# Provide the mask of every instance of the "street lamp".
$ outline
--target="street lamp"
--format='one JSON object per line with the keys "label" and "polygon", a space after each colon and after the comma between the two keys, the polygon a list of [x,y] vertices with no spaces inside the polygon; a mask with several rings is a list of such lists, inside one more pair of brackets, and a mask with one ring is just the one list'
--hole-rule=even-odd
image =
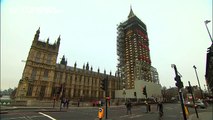
{"label": "street lamp", "polygon": [[202,90],[200,86],[199,78],[198,77],[197,72],[196,68],[197,69],[195,65],[193,67],[195,70],[196,75],[199,87],[201,93],[201,97],[203,100],[203,95]]}
{"label": "street lamp", "polygon": [[213,44],[213,39],[212,38],[209,30],[207,26],[208,23],[212,21],[209,20],[205,20],[207,21],[204,21],[207,31],[209,35],[210,39],[212,42]]}

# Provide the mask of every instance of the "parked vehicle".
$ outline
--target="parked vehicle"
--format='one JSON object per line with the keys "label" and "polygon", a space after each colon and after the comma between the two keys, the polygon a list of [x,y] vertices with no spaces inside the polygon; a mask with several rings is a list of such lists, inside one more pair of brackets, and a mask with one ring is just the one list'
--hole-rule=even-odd
{"label": "parked vehicle", "polygon": [[207,108],[208,104],[207,106],[207,103],[202,100],[199,100],[195,102],[195,107],[200,108],[204,108],[202,109]]}
{"label": "parked vehicle", "polygon": [[195,102],[195,106],[192,101],[186,101],[184,104],[186,105],[184,106],[191,107],[204,108],[202,109],[207,108],[208,104],[202,100],[198,100],[196,101]]}

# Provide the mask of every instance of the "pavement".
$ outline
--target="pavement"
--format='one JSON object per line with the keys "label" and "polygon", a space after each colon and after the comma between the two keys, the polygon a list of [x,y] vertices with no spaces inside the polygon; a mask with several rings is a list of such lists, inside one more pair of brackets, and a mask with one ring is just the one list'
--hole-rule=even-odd
{"label": "pavement", "polygon": [[211,112],[202,112],[198,113],[198,119],[196,114],[191,114],[188,119],[189,120],[213,120],[213,111]]}
{"label": "pavement", "polygon": [[[24,106],[22,107],[18,106],[20,107],[4,106],[0,106],[0,114],[5,114],[9,113],[7,112],[11,110],[26,109],[34,109],[35,112],[37,108],[38,109],[40,110],[38,111],[52,111],[64,112],[67,110],[64,108],[60,111],[59,108],[60,107],[51,108],[53,107],[28,107]],[[196,117],[198,116],[194,113],[195,114],[190,114],[187,120],[213,120],[213,111],[209,112],[199,112],[198,115],[199,118]],[[89,108],[87,107],[73,107],[78,109],[85,108]],[[110,106],[113,107],[119,107],[117,106]]]}
{"label": "pavement", "polygon": [[[0,106],[0,114],[5,114],[9,112],[7,111],[16,110],[21,110],[25,109],[34,111],[53,112],[64,112],[68,110],[66,108],[62,108],[60,111],[60,107],[54,107],[56,108],[50,107],[44,107],[38,106],[40,107],[30,106]],[[75,106],[71,106],[71,107],[68,108],[70,109],[74,109],[72,108],[77,109],[92,108],[100,108],[96,106],[97,107],[89,106],[83,106],[79,107]],[[112,107],[122,107],[122,105],[118,106],[109,106]]]}

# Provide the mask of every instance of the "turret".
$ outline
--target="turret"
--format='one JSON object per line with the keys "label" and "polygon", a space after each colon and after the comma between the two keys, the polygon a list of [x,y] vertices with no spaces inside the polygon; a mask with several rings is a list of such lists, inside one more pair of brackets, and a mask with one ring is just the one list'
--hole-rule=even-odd
{"label": "turret", "polygon": [[85,63],[83,66],[83,70],[85,70]]}
{"label": "turret", "polygon": [[87,62],[86,66],[86,70],[89,70],[89,63]]}
{"label": "turret", "polygon": [[98,67],[98,75],[100,73],[100,69]]}
{"label": "turret", "polygon": [[74,71],[76,71],[77,63],[75,61],[74,67]]}
{"label": "turret", "polygon": [[57,40],[57,46],[61,45],[60,44],[60,39],[61,41],[60,34]]}
{"label": "turret", "polygon": [[75,61],[74,68],[78,67],[77,66],[77,63]]}
{"label": "turret", "polygon": [[48,38],[46,43],[49,44],[49,38]]}
{"label": "turret", "polygon": [[38,30],[37,30],[35,35],[34,38],[33,42],[38,41],[40,33],[40,26]]}
{"label": "turret", "polygon": [[62,59],[60,63],[60,64],[67,65],[67,61],[65,59],[65,55],[63,55]]}

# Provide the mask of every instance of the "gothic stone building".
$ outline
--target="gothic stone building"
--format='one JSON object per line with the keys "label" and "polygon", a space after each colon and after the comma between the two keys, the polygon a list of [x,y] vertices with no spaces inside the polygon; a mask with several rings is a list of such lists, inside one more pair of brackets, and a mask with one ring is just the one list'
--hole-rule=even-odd
{"label": "gothic stone building", "polygon": [[85,64],[82,69],[78,68],[75,62],[74,67],[68,66],[64,56],[63,55],[62,59],[59,64],[56,62],[58,54],[60,43],[60,35],[57,40],[54,44],[49,44],[49,37],[46,42],[39,40],[40,28],[36,31],[36,33],[29,52],[23,72],[22,77],[19,82],[16,94],[16,98],[17,100],[21,99],[26,100],[46,100],[59,99],[62,95],[67,98],[75,100],[79,99],[90,100],[96,100],[101,99],[105,97],[105,92],[101,89],[100,85],[102,80],[107,76],[108,76],[108,95],[113,99],[115,96],[115,91],[118,87],[118,82],[117,84],[118,77],[112,75],[111,72],[107,75],[105,71],[101,74],[99,68],[96,73],[91,66],[90,68],[88,62],[85,67]]}

